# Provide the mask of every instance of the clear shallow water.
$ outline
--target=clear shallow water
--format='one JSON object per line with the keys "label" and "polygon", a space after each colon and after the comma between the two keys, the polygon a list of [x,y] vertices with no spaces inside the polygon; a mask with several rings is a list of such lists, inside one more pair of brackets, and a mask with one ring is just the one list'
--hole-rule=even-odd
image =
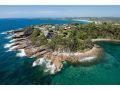
{"label": "clear shallow water", "polygon": [[105,56],[101,59],[103,60],[101,63],[87,67],[79,66],[70,66],[65,69],[59,74],[54,77],[51,83],[54,84],[72,84],[87,85],[85,84],[90,85],[117,85],[115,84],[119,85],[120,83],[120,44],[105,43],[101,43],[100,46],[104,48],[105,52]]}
{"label": "clear shallow water", "polygon": [[[113,84],[120,84],[120,45],[118,44],[102,43],[100,44],[104,49],[106,53],[105,57],[103,57],[104,61],[99,64],[87,67],[79,66],[74,66],[66,64],[64,64],[64,67],[62,71],[55,75],[46,76],[44,75],[39,67],[40,66],[33,68],[31,67],[34,59],[32,59],[25,57],[16,57],[16,54],[19,52],[5,52],[9,49],[2,48],[4,47],[4,44],[9,43],[10,39],[6,39],[4,38],[8,36],[0,33],[0,84],[21,84],[19,85],[28,84],[71,84]],[[74,21],[66,20],[57,20],[39,19],[0,19],[0,32],[21,28],[31,25],[41,24],[45,23],[54,24],[58,24],[71,23]],[[86,22],[79,22],[84,24]]]}

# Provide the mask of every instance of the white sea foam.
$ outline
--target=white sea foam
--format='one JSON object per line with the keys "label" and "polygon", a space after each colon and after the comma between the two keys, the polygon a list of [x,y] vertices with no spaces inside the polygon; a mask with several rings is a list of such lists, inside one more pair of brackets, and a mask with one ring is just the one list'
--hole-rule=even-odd
{"label": "white sea foam", "polygon": [[17,39],[13,39],[8,42],[12,42],[11,43],[15,41]]}
{"label": "white sea foam", "polygon": [[51,61],[48,61],[46,64],[46,69],[45,67],[44,72],[50,72],[50,74],[55,74],[55,72],[56,68],[54,64],[51,64]]}
{"label": "white sea foam", "polygon": [[[10,31],[1,32],[0,34],[7,34],[7,32],[12,32],[16,30],[9,30]],[[17,30],[21,30],[23,28],[18,28]]]}
{"label": "white sea foam", "polygon": [[45,67],[43,71],[46,73],[53,74],[55,74],[55,72],[56,68],[54,64],[53,63],[52,65],[50,60],[46,60],[43,58],[41,58],[36,61],[34,61],[32,66],[34,67],[38,65],[42,66],[46,66]]}
{"label": "white sea foam", "polygon": [[15,48],[19,46],[13,46],[9,48],[10,49],[5,52],[13,51],[14,47]]}
{"label": "white sea foam", "polygon": [[25,49],[19,49],[20,52],[16,54],[16,56],[21,57],[26,56],[26,54],[24,50]]}
{"label": "white sea foam", "polygon": [[10,35],[5,38],[6,39],[10,39],[14,36],[12,35]]}
{"label": "white sea foam", "polygon": [[38,64],[36,62],[35,64],[35,60],[32,65],[32,67],[34,67]]}
{"label": "white sea foam", "polygon": [[0,33],[1,34],[6,34],[6,32],[1,32],[3,33]]}
{"label": "white sea foam", "polygon": [[4,48],[9,48],[13,45],[15,44],[13,43],[8,43],[10,44],[6,44],[5,43]]}
{"label": "white sea foam", "polygon": [[44,58],[39,58],[38,60],[34,61],[32,66],[34,67],[38,65],[42,65],[47,62],[46,61]]}

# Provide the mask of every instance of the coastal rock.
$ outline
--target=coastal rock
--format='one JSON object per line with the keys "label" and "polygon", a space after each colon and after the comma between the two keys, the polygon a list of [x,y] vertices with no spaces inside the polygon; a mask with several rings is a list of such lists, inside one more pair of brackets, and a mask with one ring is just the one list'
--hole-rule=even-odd
{"label": "coastal rock", "polygon": [[[34,57],[38,59],[32,63],[34,64],[32,66],[34,67],[38,65],[44,67],[44,72],[47,73],[53,74],[59,72],[63,66],[63,63],[61,62],[65,61],[71,64],[76,65],[91,65],[100,61],[100,58],[104,55],[104,51],[100,46],[95,43],[96,41],[97,40],[92,40],[94,44],[93,48],[87,51],[81,52],[71,52],[68,50],[64,49],[60,50],[61,51],[54,49],[56,50],[51,50],[46,46],[43,44],[41,44],[37,45],[33,43],[33,44],[31,43],[30,36],[34,29],[36,30],[38,29],[45,33],[43,34],[46,36],[47,36],[49,32],[48,30],[53,30],[56,28],[51,25],[45,25],[41,26],[37,26],[22,30],[7,32],[10,34],[12,34],[12,37],[14,44],[11,45],[11,50],[22,50],[20,51],[25,53],[23,54],[18,54],[18,56],[23,55],[25,55],[31,58],[33,58]],[[68,29],[67,27],[69,26],[63,25],[64,26],[59,26],[61,27],[65,29],[65,30],[70,29],[70,25]],[[35,35],[38,34],[36,37],[40,35],[41,32],[40,31],[37,33],[35,33]],[[50,41],[50,38],[52,37],[50,37],[46,39],[49,41]],[[30,28],[30,33],[29,31]],[[43,37],[39,38],[40,39]],[[41,43],[44,41],[40,42]]]}
{"label": "coastal rock", "polygon": [[40,52],[38,52],[36,53],[31,56],[31,57],[35,57],[39,58],[40,57],[46,53],[48,53],[48,51],[44,50]]}
{"label": "coastal rock", "polygon": [[17,30],[12,30],[5,33],[7,34],[13,34],[23,32],[23,30],[21,29]]}
{"label": "coastal rock", "polygon": [[76,64],[87,65],[92,65],[93,63],[97,63],[104,54],[104,52],[102,48],[94,47],[89,51],[81,53],[80,52],[74,53],[56,53],[56,55],[53,51],[53,53],[48,53],[45,55],[44,56],[45,60],[46,59],[52,60],[50,61],[54,63],[56,67],[56,71],[60,71],[61,70],[61,66],[63,66],[62,62],[65,61],[66,61],[72,64]]}
{"label": "coastal rock", "polygon": [[22,32],[18,33],[13,35],[15,36],[12,36],[13,39],[22,38],[24,37],[24,33]]}

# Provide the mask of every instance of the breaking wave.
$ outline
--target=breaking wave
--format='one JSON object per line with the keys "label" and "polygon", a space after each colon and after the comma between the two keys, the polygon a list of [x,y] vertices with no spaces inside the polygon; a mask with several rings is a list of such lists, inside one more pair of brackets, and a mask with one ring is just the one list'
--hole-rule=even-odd
{"label": "breaking wave", "polygon": [[19,49],[19,53],[15,54],[17,55],[15,56],[22,57],[26,56],[26,54],[24,49]]}
{"label": "breaking wave", "polygon": [[10,44],[6,44],[5,43],[4,48],[9,48],[13,45],[15,44],[13,43],[8,43]]}
{"label": "breaking wave", "polygon": [[6,34],[6,32],[1,32],[0,34]]}
{"label": "breaking wave", "polygon": [[45,68],[44,69],[43,71],[46,73],[53,74],[55,74],[55,72],[56,68],[54,64],[53,63],[52,64],[50,60],[46,60],[43,58],[41,58],[39,59],[35,61],[34,61],[32,66],[34,67],[38,65],[39,65]]}
{"label": "breaking wave", "polygon": [[12,35],[8,36],[4,39],[10,39],[14,36]]}
{"label": "breaking wave", "polygon": [[11,43],[15,41],[17,39],[13,39],[9,41]]}

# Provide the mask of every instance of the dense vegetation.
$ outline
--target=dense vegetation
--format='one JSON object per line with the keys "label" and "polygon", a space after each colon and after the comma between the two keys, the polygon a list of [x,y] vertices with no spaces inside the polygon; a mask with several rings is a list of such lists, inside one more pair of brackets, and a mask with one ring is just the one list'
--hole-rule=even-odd
{"label": "dense vegetation", "polygon": [[61,28],[59,25],[59,29],[57,31],[55,30],[48,30],[51,37],[46,37],[42,31],[29,28],[30,29],[25,30],[25,32],[30,32],[27,34],[31,34],[29,36],[31,41],[33,45],[35,45],[39,46],[44,45],[48,48],[53,50],[54,52],[54,50],[67,51],[73,51],[73,52],[86,50],[92,48],[93,46],[93,42],[92,44],[91,39],[103,38],[112,39],[119,39],[120,41],[120,26],[119,24],[117,25],[109,23],[103,22],[105,23],[99,24],[97,24],[93,23],[81,25],[82,24],[75,24],[70,27],[72,28],[65,30],[67,29]]}

